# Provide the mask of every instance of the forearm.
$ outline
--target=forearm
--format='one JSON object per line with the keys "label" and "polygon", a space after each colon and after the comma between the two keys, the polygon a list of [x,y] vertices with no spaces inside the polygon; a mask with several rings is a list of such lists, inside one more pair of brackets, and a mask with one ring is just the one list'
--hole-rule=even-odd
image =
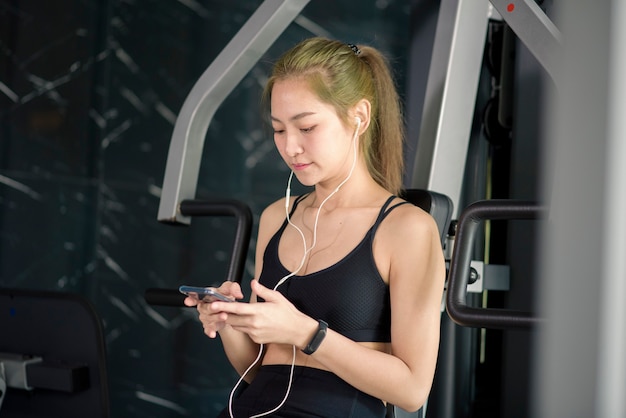
{"label": "forearm", "polygon": [[[259,355],[260,345],[253,342],[247,334],[236,330],[229,326],[227,326],[218,332],[224,348],[227,358],[240,376],[250,367]],[[252,379],[256,372],[251,370],[246,377],[246,382]]]}
{"label": "forearm", "polygon": [[369,348],[354,342],[335,332],[329,330],[326,337],[318,349],[311,357],[344,380],[361,391],[410,411],[419,409],[426,399],[430,390],[434,371],[424,363],[424,367],[420,369],[413,369],[399,357]]}

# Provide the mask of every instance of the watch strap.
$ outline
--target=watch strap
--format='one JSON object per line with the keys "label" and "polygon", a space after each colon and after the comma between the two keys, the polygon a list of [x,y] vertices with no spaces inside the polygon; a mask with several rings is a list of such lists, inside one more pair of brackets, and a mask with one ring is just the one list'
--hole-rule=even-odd
{"label": "watch strap", "polygon": [[324,320],[318,320],[319,325],[317,330],[311,340],[306,347],[302,350],[305,354],[309,355],[314,353],[319,347],[321,343],[324,339],[327,333],[328,325]]}

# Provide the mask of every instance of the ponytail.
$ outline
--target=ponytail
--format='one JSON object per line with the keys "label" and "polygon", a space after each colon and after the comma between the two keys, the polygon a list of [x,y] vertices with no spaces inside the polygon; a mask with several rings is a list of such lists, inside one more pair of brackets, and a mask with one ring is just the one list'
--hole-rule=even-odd
{"label": "ponytail", "polygon": [[387,61],[379,51],[371,47],[363,46],[361,50],[360,59],[367,63],[371,71],[375,89],[374,98],[372,102],[372,133],[365,139],[371,143],[364,145],[364,154],[371,174],[378,183],[394,194],[398,194],[402,186],[402,178],[404,166],[403,154],[404,128],[400,99]]}

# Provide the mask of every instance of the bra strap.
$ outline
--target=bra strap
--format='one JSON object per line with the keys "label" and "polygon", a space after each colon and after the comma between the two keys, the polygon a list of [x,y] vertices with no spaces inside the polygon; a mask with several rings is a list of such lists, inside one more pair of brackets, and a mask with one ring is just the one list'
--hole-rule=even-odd
{"label": "bra strap", "polygon": [[400,202],[390,207],[391,202],[398,196],[392,195],[387,200],[383,206],[382,206],[378,216],[373,226],[372,231],[374,234],[380,224],[392,210],[396,208],[405,204],[411,204],[411,202],[405,201]]}
{"label": "bra strap", "polygon": [[289,213],[290,218],[294,213],[299,203],[307,197],[310,193],[308,193],[301,195],[297,196],[293,203],[293,205],[291,210]]}

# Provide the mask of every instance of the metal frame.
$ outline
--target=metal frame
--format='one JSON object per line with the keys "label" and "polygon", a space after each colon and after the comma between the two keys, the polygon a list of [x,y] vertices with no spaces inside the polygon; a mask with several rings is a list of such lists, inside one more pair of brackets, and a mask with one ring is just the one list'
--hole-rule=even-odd
{"label": "metal frame", "polygon": [[535,0],[519,0],[515,1],[507,0],[490,0],[491,3],[503,19],[511,28],[528,49],[552,78],[556,79],[558,67],[561,58],[562,36],[560,31],[537,4]]}
{"label": "metal frame", "polygon": [[561,49],[561,34],[551,21],[533,0],[506,1],[502,0],[442,0],[440,8],[422,118],[416,151],[413,174],[410,187],[437,191],[451,197],[457,216],[462,209],[460,199],[473,116],[488,24],[490,18],[504,19],[529,50],[552,76],[555,72]]}
{"label": "metal frame", "polygon": [[535,377],[533,383],[536,410],[529,415],[540,418],[569,416],[607,418],[626,416],[626,399],[624,395],[626,384],[626,298],[626,234],[626,189],[623,183],[626,178],[626,118],[626,83],[623,76],[626,71],[626,4],[621,0],[608,0],[600,2],[564,2],[558,12],[558,20],[567,41],[564,45],[562,59],[563,76],[558,85],[558,94],[551,95],[546,134],[547,155],[544,169],[550,174],[544,184],[544,194],[552,214],[542,241],[543,260],[538,292],[540,309],[546,321],[539,334]]}
{"label": "metal frame", "polygon": [[482,62],[482,52],[486,35],[489,16],[489,4],[487,0],[442,0],[440,8],[425,96],[425,102],[416,151],[414,169],[410,187],[437,191],[450,197],[453,203],[455,214],[459,212],[459,202],[478,85]]}
{"label": "metal frame", "polygon": [[[533,0],[519,0],[515,2],[497,0],[442,0],[440,9],[419,137],[410,187],[437,191],[451,198],[456,211],[460,210],[459,201],[488,21],[494,14],[493,6],[549,73],[553,75],[560,48],[560,33]],[[215,111],[277,38],[308,4],[309,0],[265,0],[198,80],[185,101],[176,122],[168,155],[158,215],[158,221],[189,224],[190,218],[180,213],[179,202],[195,198],[200,164],[207,130]]]}
{"label": "metal frame", "polygon": [[169,149],[158,215],[158,220],[164,222],[189,224],[191,219],[180,212],[179,205],[184,200],[195,199],[200,164],[207,130],[216,110],[267,50],[307,4],[310,0],[265,0],[206,70],[196,83],[186,99],[178,116]]}
{"label": "metal frame", "polygon": [[[561,40],[560,33],[533,0],[502,1],[498,0],[441,0],[437,26],[422,115],[410,187],[436,191],[450,197],[454,206],[454,220],[464,209],[460,202],[475,105],[489,19],[504,20],[554,79]],[[453,368],[455,362],[464,352],[457,352],[456,334],[449,325],[441,335],[446,344],[441,357],[440,371],[448,382],[442,385],[435,402],[441,404],[439,414],[443,417],[452,417],[455,412],[452,403],[455,398],[455,384],[462,384]]]}

